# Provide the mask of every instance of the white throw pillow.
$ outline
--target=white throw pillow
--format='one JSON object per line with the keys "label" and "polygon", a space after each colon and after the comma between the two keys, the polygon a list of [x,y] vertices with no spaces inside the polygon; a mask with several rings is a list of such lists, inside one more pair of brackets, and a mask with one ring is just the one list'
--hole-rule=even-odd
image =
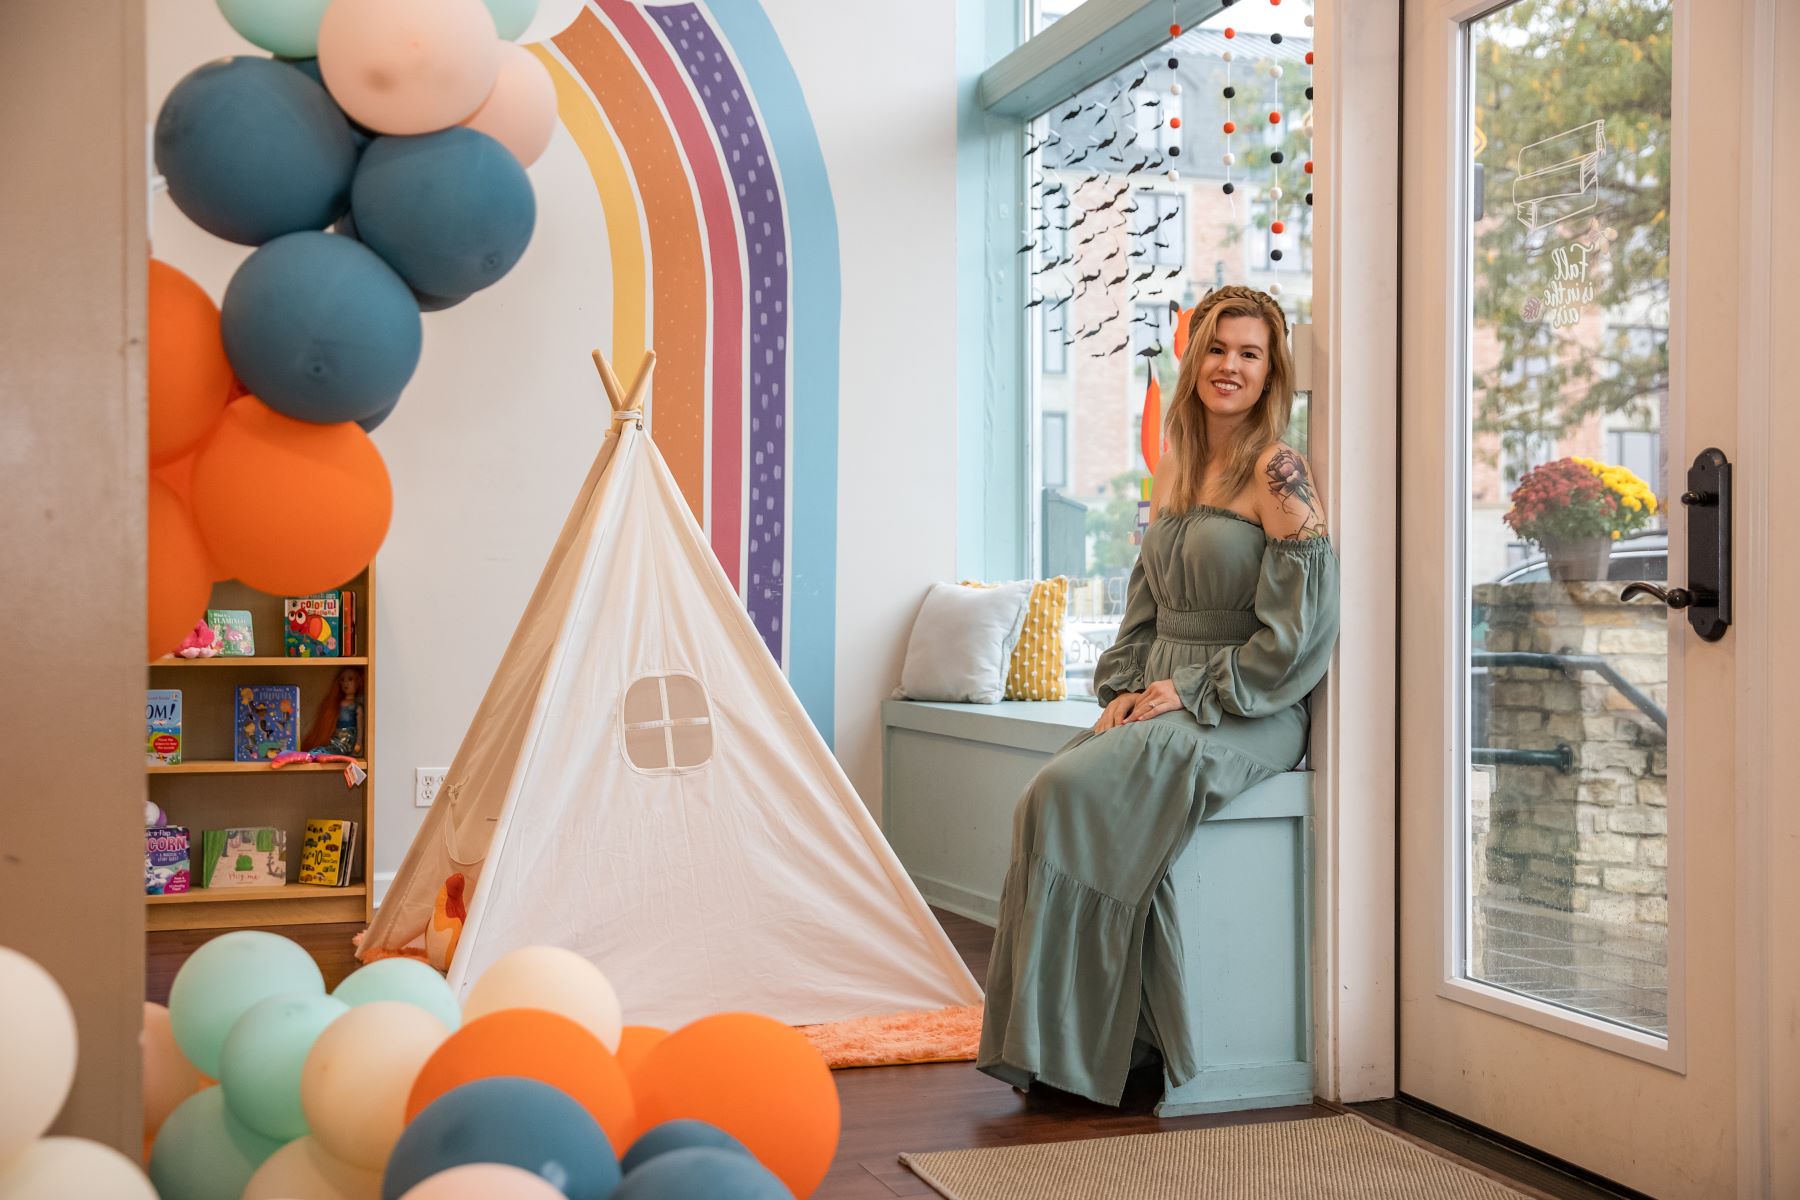
{"label": "white throw pillow", "polygon": [[1033,587],[1030,580],[984,588],[970,588],[947,582],[935,583],[926,596],[914,624],[896,697],[903,699],[994,704],[1002,699],[1010,657],[1021,635]]}

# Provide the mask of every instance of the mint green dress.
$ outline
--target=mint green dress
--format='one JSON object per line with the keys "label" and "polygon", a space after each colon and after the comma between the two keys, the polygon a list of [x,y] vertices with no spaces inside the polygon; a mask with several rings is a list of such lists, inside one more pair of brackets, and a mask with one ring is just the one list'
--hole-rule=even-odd
{"label": "mint green dress", "polygon": [[1185,709],[1101,733],[1083,732],[1059,752],[1030,783],[1015,812],[1013,846],[992,953],[978,1068],[1022,1089],[1037,1081],[1107,1104],[1119,1103],[1138,1038],[1157,1046],[1174,1086],[1197,1073],[1199,1036],[1181,992],[1182,957],[1172,931],[1173,894],[1164,877],[1206,812],[1269,777],[1293,769],[1304,756],[1308,723],[1305,700],[1326,671],[1337,630],[1337,561],[1328,539],[1271,540],[1256,523],[1227,509],[1204,506],[1159,518],[1146,532],[1117,639],[1095,665],[1099,703],[1171,679]]}

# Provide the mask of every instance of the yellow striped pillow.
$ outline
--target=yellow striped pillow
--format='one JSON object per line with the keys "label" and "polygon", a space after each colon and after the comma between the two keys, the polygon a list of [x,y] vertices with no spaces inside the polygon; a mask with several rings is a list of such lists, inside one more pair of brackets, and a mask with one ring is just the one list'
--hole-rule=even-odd
{"label": "yellow striped pillow", "polygon": [[[1068,578],[1060,576],[1034,583],[1019,640],[1010,658],[1004,692],[1005,700],[1051,701],[1067,699],[1063,628],[1068,596]],[[964,587],[991,587],[996,585],[964,580]]]}

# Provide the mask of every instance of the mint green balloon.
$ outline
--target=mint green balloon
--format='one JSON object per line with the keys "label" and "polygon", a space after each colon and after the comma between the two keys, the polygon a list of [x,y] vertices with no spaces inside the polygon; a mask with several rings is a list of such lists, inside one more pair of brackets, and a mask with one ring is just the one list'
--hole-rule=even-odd
{"label": "mint green balloon", "polygon": [[252,1130],[284,1142],[306,1135],[311,1130],[301,1107],[301,1074],[308,1054],[317,1038],[332,1021],[349,1010],[347,1003],[323,994],[291,993],[266,998],[249,1008],[232,1026],[222,1047],[219,1079],[229,1112]]}
{"label": "mint green balloon", "polygon": [[539,7],[539,0],[484,0],[494,19],[498,36],[505,40],[515,40],[528,28]]}
{"label": "mint green balloon", "polygon": [[244,1126],[227,1109],[221,1087],[208,1087],[186,1099],[166,1120],[155,1137],[149,1169],[150,1179],[160,1196],[174,1200],[239,1200],[254,1173],[283,1143]]}
{"label": "mint green balloon", "polygon": [[217,0],[219,9],[235,30],[254,45],[285,58],[310,58],[317,55],[320,22],[331,0]]}
{"label": "mint green balloon", "polygon": [[436,1017],[452,1032],[462,1024],[462,1015],[454,993],[444,977],[425,962],[409,958],[389,958],[364,966],[344,979],[332,993],[336,999],[351,1007],[374,1002],[398,1002],[411,1004],[426,1010]]}
{"label": "mint green balloon", "polygon": [[205,1075],[219,1079],[221,1050],[232,1026],[250,1007],[269,997],[289,993],[324,994],[323,976],[310,954],[289,939],[261,931],[233,931],[205,943],[184,962],[171,987],[169,1006],[172,1032],[185,1057]]}

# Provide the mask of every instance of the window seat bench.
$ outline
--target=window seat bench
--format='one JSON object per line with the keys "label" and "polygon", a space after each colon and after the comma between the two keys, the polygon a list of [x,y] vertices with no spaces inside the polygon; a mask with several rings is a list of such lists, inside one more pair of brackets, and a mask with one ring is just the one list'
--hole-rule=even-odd
{"label": "window seat bench", "polygon": [[[1166,1116],[1305,1103],[1312,1097],[1311,858],[1312,771],[1292,771],[1270,778],[1209,814],[1170,868],[1179,903],[1174,918],[1185,953],[1189,1001],[1197,1009],[1203,1041],[1201,1073],[1178,1083],[1172,1079],[1156,1112]],[[883,703],[883,828],[898,857],[930,904],[993,925],[1010,856],[1012,814],[1028,781],[1055,752],[1097,719],[1100,709],[1093,701],[1019,702],[977,705],[888,700]]]}

